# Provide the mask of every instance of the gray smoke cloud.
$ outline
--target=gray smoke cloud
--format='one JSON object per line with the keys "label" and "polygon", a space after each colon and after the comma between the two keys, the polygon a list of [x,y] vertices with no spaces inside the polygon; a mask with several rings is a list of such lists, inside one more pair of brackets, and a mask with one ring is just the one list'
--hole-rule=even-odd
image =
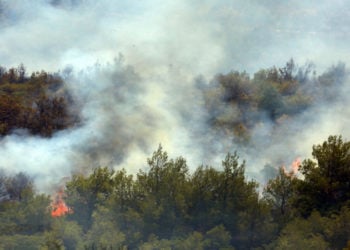
{"label": "gray smoke cloud", "polygon": [[[309,158],[312,144],[321,142],[331,134],[342,134],[349,139],[346,128],[349,123],[347,111],[348,102],[346,85],[341,87],[337,101],[313,107],[294,121],[282,123],[274,135],[270,135],[273,126],[268,119],[255,131],[255,149],[243,148],[232,143],[232,139],[212,131],[207,122],[208,118],[198,83],[198,75],[204,84],[208,83],[216,73],[237,70],[246,70],[250,73],[276,65],[281,67],[291,56],[298,62],[313,61],[320,72],[338,61],[348,62],[347,52],[350,36],[348,30],[350,5],[344,0],[330,1],[252,1],[235,0],[227,1],[168,1],[46,0],[2,0],[0,4],[0,63],[7,67],[16,66],[22,62],[29,71],[44,70],[61,71],[72,94],[82,110],[82,125],[69,130],[58,132],[50,139],[15,134],[7,136],[0,141],[0,166],[12,172],[24,171],[34,176],[39,190],[47,191],[73,172],[87,172],[99,165],[107,165],[117,168],[124,167],[132,173],[143,167],[146,159],[160,142],[172,157],[181,155],[187,159],[192,170],[200,164],[217,164],[227,152],[236,150],[248,163],[247,170],[252,176],[256,176],[265,163],[284,158],[287,164],[297,156]],[[68,75],[66,68],[70,68],[74,71]]]}

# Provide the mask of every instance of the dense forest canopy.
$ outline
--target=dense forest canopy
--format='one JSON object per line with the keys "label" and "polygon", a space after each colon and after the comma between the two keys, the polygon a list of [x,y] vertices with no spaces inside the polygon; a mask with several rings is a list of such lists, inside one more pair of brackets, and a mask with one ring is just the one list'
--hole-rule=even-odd
{"label": "dense forest canopy", "polygon": [[245,178],[245,164],[236,153],[227,155],[223,161],[221,168],[210,166],[201,166],[191,173],[184,158],[170,159],[166,151],[160,146],[147,161],[147,167],[133,176],[123,169],[115,171],[107,167],[98,167],[89,175],[76,174],[65,184],[64,191],[51,199],[47,195],[35,193],[31,178],[22,172],[12,176],[1,173],[0,200],[0,246],[4,249],[204,249],[346,249],[350,246],[349,236],[350,220],[349,198],[350,194],[349,178],[350,174],[349,161],[350,150],[349,143],[340,136],[331,136],[323,144],[313,146],[313,159],[305,159],[300,166],[300,172],[305,178],[299,178],[296,172],[288,172],[281,166],[276,177],[268,181],[262,195],[257,191],[258,183]]}

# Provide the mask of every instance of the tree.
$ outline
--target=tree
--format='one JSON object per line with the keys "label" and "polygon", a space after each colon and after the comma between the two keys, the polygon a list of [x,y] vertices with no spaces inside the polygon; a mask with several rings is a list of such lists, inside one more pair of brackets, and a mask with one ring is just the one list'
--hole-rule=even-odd
{"label": "tree", "polygon": [[148,173],[140,171],[137,176],[137,180],[139,187],[143,192],[144,199],[140,206],[141,212],[146,217],[144,217],[146,225],[152,232],[162,237],[170,237],[183,223],[187,213],[188,201],[185,199],[190,197],[185,194],[189,193],[188,176],[188,168],[185,160],[180,157],[174,160],[169,158],[160,145],[158,151],[154,152],[152,157],[148,159],[149,171]]}
{"label": "tree", "polygon": [[50,137],[55,131],[64,129],[64,128],[68,127],[70,115],[68,114],[67,105],[63,97],[58,97],[50,98],[46,96],[41,96],[35,103],[35,105],[28,119],[26,127],[28,127],[32,134],[39,134],[46,137]]}
{"label": "tree", "polygon": [[219,193],[219,187],[221,184],[220,172],[212,167],[206,166],[208,167],[199,166],[196,170],[192,175],[190,180],[192,192],[188,195],[191,195],[191,201],[189,211],[191,222],[192,227],[196,230],[203,233],[219,224],[222,222],[219,210],[219,203],[218,199]]}
{"label": "tree", "polygon": [[117,224],[121,231],[125,234],[126,244],[131,248],[137,248],[137,243],[141,240],[142,236],[141,232],[143,231],[144,227],[143,219],[138,211],[138,206],[143,199],[143,190],[139,190],[134,180],[132,175],[128,175],[124,169],[115,172],[113,179],[114,182],[113,187],[113,193],[106,205],[106,207],[112,210],[114,218]]}
{"label": "tree", "polygon": [[346,72],[345,64],[340,62],[336,65],[328,69],[328,70],[318,77],[318,84],[321,89],[321,98],[324,100],[322,101],[326,101],[330,102],[338,99],[339,95],[339,87],[343,85],[346,81],[348,74],[347,70]]}
{"label": "tree", "polygon": [[292,58],[287,62],[285,67],[279,69],[280,75],[282,79],[286,81],[290,81],[293,80],[296,69],[296,66],[294,62],[293,58]]}
{"label": "tree", "polygon": [[[5,76],[6,72],[7,72],[5,67],[0,66],[0,83],[3,83],[3,77]],[[0,4],[0,13],[1,11],[1,2]],[[1,17],[1,12],[0,15]]]}
{"label": "tree", "polygon": [[334,226],[333,219],[326,217],[322,217],[320,213],[315,211],[306,219],[299,217],[295,218],[286,224],[280,232],[279,237],[265,248],[263,249],[316,249],[342,249],[342,247],[346,245],[346,240],[341,242],[341,244],[335,244],[330,240],[335,228]]}
{"label": "tree", "polygon": [[191,179],[192,191],[192,195],[191,204],[189,212],[192,224],[195,230],[203,233],[221,224],[225,227],[232,236],[231,244],[240,249],[252,248],[269,239],[266,234],[261,233],[262,229],[271,234],[270,226],[268,223],[270,217],[268,214],[268,206],[263,202],[259,202],[259,196],[257,192],[257,184],[253,181],[246,181],[245,176],[245,162],[239,163],[239,158],[236,152],[233,154],[228,154],[222,163],[223,171],[219,171],[210,167],[200,167],[196,170]]}
{"label": "tree", "polygon": [[17,127],[18,129],[19,122],[18,118],[20,114],[22,107],[18,100],[7,95],[0,95],[0,134],[3,135],[7,134],[13,129]]}
{"label": "tree", "polygon": [[22,172],[21,172],[19,173],[18,173],[12,177],[7,178],[6,182],[5,183],[8,194],[11,200],[14,200],[21,201],[25,199],[31,198],[34,194],[34,190],[33,181],[29,176]]}
{"label": "tree", "polygon": [[330,136],[327,141],[319,145],[313,146],[313,150],[312,154],[316,162],[309,160],[304,161],[300,169],[300,170],[304,176],[304,180],[300,180],[297,187],[298,197],[295,204],[304,215],[308,214],[314,209],[325,212],[335,209],[339,209],[346,201],[350,199],[350,142],[344,142],[341,136]]}
{"label": "tree", "polygon": [[249,75],[245,72],[241,73],[237,71],[233,72],[233,71],[225,75],[221,74],[217,75],[215,79],[217,83],[221,89],[221,97],[224,102],[231,103],[235,103],[241,105],[247,104],[250,94],[250,86]]}
{"label": "tree", "polygon": [[[0,238],[0,248],[1,250],[6,249],[12,249],[16,250],[18,249],[35,250],[39,249],[43,250],[46,249],[43,242],[45,242],[45,237],[42,235],[24,235],[16,234],[11,236],[7,235],[1,235]],[[49,249],[53,249],[55,248],[51,248]]]}
{"label": "tree", "polygon": [[8,74],[7,75],[9,83],[14,83],[16,82],[18,77],[17,71],[18,70],[14,68],[10,68],[8,71]]}
{"label": "tree", "polygon": [[[331,246],[335,249],[347,249],[350,247],[350,214],[350,210],[349,206],[345,205],[340,210],[340,211],[330,215],[327,219],[327,223],[323,223],[323,225],[327,224],[326,230],[324,230],[327,237],[327,239]],[[347,246],[348,248],[344,248]]]}
{"label": "tree", "polygon": [[275,179],[268,181],[263,193],[266,200],[271,204],[273,213],[274,213],[275,217],[279,222],[282,226],[284,221],[288,218],[291,212],[292,206],[292,199],[295,194],[295,176],[291,173],[286,173],[284,168],[282,166],[279,170],[278,174]]}
{"label": "tree", "polygon": [[[178,244],[176,245],[180,248],[178,249],[191,250],[203,250],[204,248],[204,236],[200,233],[196,231],[195,231],[188,235],[188,236],[186,239],[180,240]],[[211,243],[207,242],[205,243],[208,245]],[[214,232],[210,235],[213,236]],[[227,233],[227,232],[228,231],[224,232]],[[225,236],[224,237],[225,239]]]}
{"label": "tree", "polygon": [[25,80],[26,70],[22,62],[18,67],[17,71],[18,73],[18,83],[23,83]]}
{"label": "tree", "polygon": [[223,225],[219,225],[206,232],[205,237],[205,239],[203,245],[204,245],[204,249],[210,250],[211,249],[234,249],[230,244],[231,236],[229,232],[227,231]]}
{"label": "tree", "polygon": [[222,222],[225,227],[230,231],[232,235],[237,235],[239,231],[239,227],[240,213],[258,205],[258,194],[256,190],[258,186],[254,181],[245,181],[245,162],[239,164],[239,158],[236,152],[233,154],[227,154],[224,161],[222,161],[223,171],[221,174],[221,179],[219,187],[218,194],[219,208],[222,214],[223,221]]}
{"label": "tree", "polygon": [[284,105],[282,97],[278,91],[275,86],[269,85],[265,85],[267,86],[262,86],[261,94],[258,101],[258,107],[262,110],[266,112],[269,117],[273,120],[275,120],[280,116],[283,114]]}
{"label": "tree", "polygon": [[44,231],[49,229],[51,224],[51,219],[48,208],[50,203],[49,197],[45,195],[35,195],[19,200],[10,200],[6,201],[1,204],[0,217],[0,235],[23,234],[31,234],[40,233]]}
{"label": "tree", "polygon": [[66,201],[68,206],[71,207],[74,212],[67,217],[78,222],[82,227],[84,231],[87,231],[90,227],[92,223],[92,215],[94,210],[98,205],[102,205],[106,203],[113,193],[114,183],[113,177],[114,171],[106,167],[101,167],[94,170],[94,171],[90,176],[85,178],[84,176],[80,175],[73,176],[72,180],[66,184]]}
{"label": "tree", "polygon": [[87,234],[87,243],[88,244],[84,245],[90,249],[121,249],[125,240],[125,235],[120,231],[112,213],[108,208],[102,206],[98,206],[94,211],[92,216],[93,222],[91,228]]}
{"label": "tree", "polygon": [[6,185],[6,176],[3,170],[0,169],[0,204],[4,201],[9,200],[10,196],[8,193]]}

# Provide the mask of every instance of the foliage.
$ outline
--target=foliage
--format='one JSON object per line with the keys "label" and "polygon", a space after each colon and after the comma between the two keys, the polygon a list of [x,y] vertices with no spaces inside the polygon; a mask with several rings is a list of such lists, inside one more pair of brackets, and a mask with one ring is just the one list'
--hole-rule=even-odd
{"label": "foliage", "polygon": [[308,215],[315,208],[323,213],[326,213],[334,209],[338,209],[342,206],[349,200],[350,196],[350,142],[344,142],[341,136],[330,136],[327,141],[319,145],[313,147],[312,155],[316,161],[308,160],[304,161],[300,169],[305,178],[303,181],[299,181],[297,189],[298,195],[295,206],[299,208],[303,215]]}
{"label": "foliage", "polygon": [[[73,212],[57,218],[50,217],[51,196],[36,193],[32,179],[24,173],[9,175],[0,170],[0,249],[209,249],[350,249],[350,142],[344,141],[341,136],[331,136],[321,144],[313,146],[312,159],[304,160],[297,175],[266,165],[263,173],[271,178],[259,194],[257,182],[247,179],[245,174],[246,162],[240,160],[237,153],[228,153],[220,166],[201,166],[190,172],[186,160],[181,157],[171,159],[160,145],[147,161],[147,165],[135,175],[128,174],[125,169],[115,170],[108,167],[97,167],[89,174],[75,174],[65,185],[63,198]],[[205,103],[212,127],[233,134],[238,143],[247,143],[255,126],[266,119],[276,124],[285,117],[292,118],[303,113],[320,100],[331,102],[336,99],[337,87],[343,83],[346,76],[345,65],[337,64],[321,76],[311,78],[312,65],[298,66],[291,59],[284,67],[261,70],[252,78],[245,72],[234,71],[216,75],[210,84],[202,89]],[[73,103],[60,76],[42,71],[34,73],[28,78],[24,65],[8,69],[0,67],[0,135],[5,136],[17,129],[24,129],[32,134],[49,137],[55,132],[72,126],[78,122],[78,115],[67,108]]]}
{"label": "foliage", "polygon": [[72,99],[64,85],[63,79],[57,74],[51,74],[43,71],[34,73],[28,78],[23,63],[16,68],[11,68],[7,70],[0,66],[0,135],[6,135],[17,129],[25,129],[32,134],[46,137],[50,137],[54,132],[68,128],[78,122],[78,115],[70,110],[68,106],[72,104]]}
{"label": "foliage", "polygon": [[167,152],[160,146],[147,161],[148,167],[138,172],[136,176],[128,175],[124,169],[116,171],[106,167],[98,167],[89,175],[75,175],[66,185],[64,199],[73,212],[57,218],[51,218],[49,209],[51,201],[49,196],[35,194],[30,177],[21,173],[9,177],[2,171],[0,175],[2,198],[0,202],[0,249],[22,249],[25,243],[27,249],[186,249],[342,249],[348,246],[350,234],[350,213],[348,193],[348,172],[349,142],[343,140],[341,136],[331,136],[324,143],[313,147],[313,155],[317,161],[305,160],[300,169],[303,179],[280,168],[276,177],[268,182],[261,198],[257,190],[258,184],[245,178],[245,161],[240,162],[237,153],[228,154],[222,162],[222,168],[200,166],[193,173],[189,173],[185,158],[169,159]]}
{"label": "foliage", "polygon": [[280,68],[274,67],[267,69],[263,69],[256,72],[252,78],[245,72],[232,71],[225,74],[217,74],[207,86],[201,88],[207,113],[208,122],[213,129],[232,136],[234,141],[238,143],[248,144],[254,130],[262,123],[266,121],[276,124],[284,117],[295,118],[304,113],[312,107],[316,107],[323,103],[335,102],[339,94],[339,87],[346,83],[348,73],[343,63],[339,63],[329,69],[324,73],[317,77],[314,72],[312,63],[308,63],[303,66],[298,66],[291,58],[285,66]]}
{"label": "foliage", "polygon": [[0,249],[3,250],[11,249],[16,250],[20,250],[25,249],[32,250],[45,249],[45,247],[43,243],[45,241],[44,236],[39,234],[40,235],[24,235],[0,236]]}
{"label": "foliage", "polygon": [[274,217],[279,223],[282,226],[284,221],[294,214],[292,214],[293,203],[292,203],[295,196],[295,188],[296,178],[293,172],[289,173],[286,173],[284,168],[280,166],[278,174],[274,179],[269,180],[265,188],[263,193],[264,197],[271,206],[271,210]]}

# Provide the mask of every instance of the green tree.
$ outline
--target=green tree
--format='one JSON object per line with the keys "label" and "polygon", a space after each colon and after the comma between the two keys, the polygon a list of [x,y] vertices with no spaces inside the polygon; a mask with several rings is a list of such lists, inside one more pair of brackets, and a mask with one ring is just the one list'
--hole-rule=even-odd
{"label": "green tree", "polygon": [[218,198],[219,194],[219,188],[221,181],[220,172],[212,167],[208,167],[199,166],[196,170],[192,175],[190,181],[192,188],[190,208],[189,212],[191,220],[191,223],[195,230],[201,232],[205,232],[219,224],[222,220],[221,219],[219,207],[219,202]]}
{"label": "green tree", "polygon": [[[179,249],[188,250],[203,250],[204,248],[204,236],[200,233],[196,231],[195,231],[190,234],[189,234],[187,238],[182,240],[178,243],[178,247]],[[207,245],[211,243],[207,242],[206,242]],[[211,235],[213,238],[213,233]],[[224,237],[222,238],[225,238],[225,234]],[[226,231],[225,233],[227,233]],[[227,238],[229,238],[228,236]]]}
{"label": "green tree", "polygon": [[275,218],[281,226],[283,226],[283,222],[287,221],[291,215],[292,205],[292,200],[295,195],[296,177],[291,173],[286,173],[284,168],[280,166],[278,174],[275,178],[269,181],[264,189],[263,193],[264,197],[271,205],[272,212]]}
{"label": "green tree", "polygon": [[344,205],[340,210],[340,211],[332,214],[319,226],[324,229],[324,233],[328,242],[333,249],[345,249],[345,247],[349,247],[350,237],[350,209],[348,205]]}
{"label": "green tree", "polygon": [[314,209],[318,210],[324,213],[333,209],[339,209],[350,197],[350,142],[344,142],[341,136],[330,136],[327,141],[319,145],[313,146],[313,150],[312,154],[316,161],[308,160],[304,161],[300,169],[300,170],[304,176],[304,180],[300,180],[297,187],[298,197],[295,204],[303,215],[308,215]]}
{"label": "green tree", "polygon": [[231,236],[229,232],[227,231],[223,225],[219,225],[206,232],[205,237],[204,244],[203,242],[204,248],[209,250],[212,249],[234,249],[230,244]]}
{"label": "green tree", "polygon": [[52,224],[50,230],[46,231],[44,235],[45,237],[45,247],[48,249],[59,249],[76,250],[80,250],[84,249],[84,245],[85,241],[82,229],[76,222],[72,221],[67,221],[65,217],[59,217],[54,219]]}
{"label": "green tree", "polygon": [[180,157],[174,160],[169,158],[160,145],[158,149],[153,155],[152,158],[148,159],[149,170],[148,173],[140,171],[137,176],[137,181],[139,186],[139,190],[143,192],[144,200],[141,204],[140,208],[145,220],[146,226],[148,228],[153,232],[162,237],[170,237],[173,232],[183,225],[187,212],[188,203],[186,198],[190,197],[185,195],[189,192],[188,177],[188,168],[185,160]]}
{"label": "green tree", "polygon": [[90,227],[92,223],[92,214],[97,205],[102,205],[106,203],[112,195],[114,186],[114,178],[113,180],[114,171],[106,167],[101,167],[94,170],[94,171],[90,176],[86,177],[79,175],[73,176],[72,180],[66,184],[66,192],[65,192],[67,196],[66,201],[68,206],[72,208],[73,213],[68,216],[69,218],[78,222],[82,226],[84,231],[87,231]]}
{"label": "green tree", "polygon": [[333,230],[329,226],[329,222],[328,218],[322,217],[318,212],[314,212],[308,219],[296,218],[288,223],[283,229],[277,239],[266,247],[266,249],[315,249],[313,250],[320,249],[335,249],[330,247],[330,245],[327,239],[326,231]]}
{"label": "green tree", "polygon": [[[218,192],[219,208],[221,214],[222,212],[222,224],[230,231],[232,235],[237,235],[241,234],[239,225],[244,211],[253,211],[250,209],[258,209],[259,203],[258,194],[256,190],[258,186],[256,182],[252,181],[246,181],[245,176],[245,162],[239,164],[239,158],[236,152],[233,155],[228,153],[222,164],[224,169],[221,175],[221,179]],[[254,216],[252,217],[246,215],[244,219],[247,224],[249,229],[249,233],[254,231],[256,225]],[[238,242],[245,239],[234,239]],[[246,231],[243,236],[247,236]],[[250,241],[254,239],[246,239]]]}
{"label": "green tree", "polygon": [[49,196],[44,195],[28,195],[27,197],[23,197],[22,201],[14,200],[9,200],[5,201],[1,204],[0,211],[0,235],[21,234],[33,234],[37,233],[42,232],[49,229],[51,224],[51,217],[48,209],[50,202]]}
{"label": "green tree", "polygon": [[143,202],[143,197],[144,190],[139,190],[139,186],[137,186],[134,180],[132,175],[128,175],[124,169],[115,172],[113,179],[114,180],[113,189],[113,193],[106,205],[113,213],[114,218],[120,229],[125,235],[126,240],[125,243],[131,248],[136,248],[138,242],[143,238],[141,233],[144,229],[144,224],[142,216],[139,212],[139,204]]}
{"label": "green tree", "polygon": [[125,235],[120,231],[116,221],[113,215],[109,209],[102,206],[98,206],[94,211],[92,216],[93,220],[92,226],[90,230],[88,231],[87,236],[87,244],[88,248],[97,249],[119,249],[122,247],[125,240]]}
{"label": "green tree", "polygon": [[15,235],[10,235],[12,236],[4,235],[0,235],[0,249],[3,250],[11,249],[12,250],[24,250],[22,249],[31,250],[36,250],[40,249],[41,250],[45,249],[45,244],[42,242],[45,242],[45,239],[43,235],[39,235],[35,234],[31,235],[21,235],[17,234]]}

